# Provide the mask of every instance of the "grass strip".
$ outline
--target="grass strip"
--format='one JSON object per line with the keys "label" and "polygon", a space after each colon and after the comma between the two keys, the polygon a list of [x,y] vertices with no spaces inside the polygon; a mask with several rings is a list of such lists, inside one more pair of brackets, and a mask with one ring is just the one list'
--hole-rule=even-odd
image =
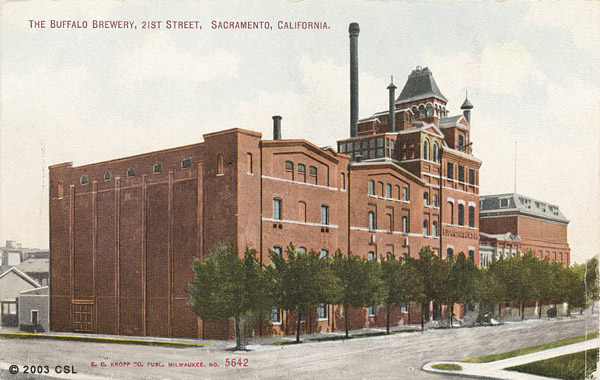
{"label": "grass strip", "polygon": [[462,370],[462,366],[455,364],[443,363],[441,364],[437,364],[432,366],[432,368],[436,369],[445,370],[455,370],[457,371]]}
{"label": "grass strip", "polygon": [[[320,342],[327,341],[331,341],[346,340],[358,338],[364,338],[368,337],[389,335],[396,334],[414,332],[419,332],[421,329],[407,329],[403,330],[393,331],[388,334],[384,332],[376,332],[353,335],[346,337],[345,335],[341,335],[328,337],[322,337],[305,340],[298,343]],[[284,340],[286,341],[278,341],[270,344],[273,345],[284,345],[299,344],[295,341]]]}
{"label": "grass strip", "polygon": [[544,344],[527,347],[503,353],[496,354],[463,360],[463,362],[485,363],[523,355],[544,350],[567,345],[576,343],[591,339],[597,338],[599,334],[595,332],[585,335],[568,338]]}
{"label": "grass strip", "polygon": [[522,365],[506,368],[508,370],[560,379],[587,379],[597,369],[597,361],[599,348],[573,353]]}
{"label": "grass strip", "polygon": [[158,346],[180,348],[196,347],[201,346],[207,346],[211,344],[207,343],[177,342],[154,340],[131,339],[125,338],[110,338],[89,336],[79,336],[61,335],[45,334],[23,333],[0,333],[0,338],[23,339],[41,339],[54,340],[99,343],[111,343],[126,344],[141,345]]}

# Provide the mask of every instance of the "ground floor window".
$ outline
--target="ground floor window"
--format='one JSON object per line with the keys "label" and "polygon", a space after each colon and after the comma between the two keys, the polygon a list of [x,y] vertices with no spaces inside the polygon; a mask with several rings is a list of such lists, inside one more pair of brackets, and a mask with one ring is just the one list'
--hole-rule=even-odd
{"label": "ground floor window", "polygon": [[371,316],[375,316],[377,312],[377,306],[375,305],[373,305],[368,307],[368,315]]}
{"label": "ground floor window", "polygon": [[320,304],[317,309],[317,317],[319,320],[323,320],[328,318],[327,315],[327,305],[323,304]]}
{"label": "ground floor window", "polygon": [[277,307],[273,307],[269,316],[269,319],[272,324],[280,324],[281,322],[281,310]]}

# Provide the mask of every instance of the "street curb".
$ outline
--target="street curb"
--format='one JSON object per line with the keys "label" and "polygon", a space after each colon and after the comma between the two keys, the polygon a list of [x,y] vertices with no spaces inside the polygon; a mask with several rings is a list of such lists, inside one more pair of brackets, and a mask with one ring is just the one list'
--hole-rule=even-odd
{"label": "street curb", "polygon": [[141,345],[158,346],[179,348],[200,347],[210,346],[210,343],[203,343],[181,342],[157,340],[134,339],[128,338],[112,338],[88,336],[58,335],[50,334],[23,333],[0,333],[0,338],[17,339],[43,339],[54,340],[73,341],[95,343],[107,343],[126,344]]}

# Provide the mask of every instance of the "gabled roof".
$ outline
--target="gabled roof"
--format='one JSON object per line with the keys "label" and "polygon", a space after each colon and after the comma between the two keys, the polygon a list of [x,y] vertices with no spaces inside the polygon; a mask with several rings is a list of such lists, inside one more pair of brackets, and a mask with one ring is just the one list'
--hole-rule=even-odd
{"label": "gabled roof", "polygon": [[5,273],[0,274],[0,279],[1,279],[7,275],[11,272],[12,272],[23,279],[24,280],[29,283],[33,286],[37,288],[41,287],[40,286],[36,281],[15,267],[11,267],[11,268],[4,272]]}
{"label": "gabled roof", "polygon": [[439,120],[439,124],[440,128],[457,127],[468,131],[469,127],[459,122],[464,119],[466,124],[466,118],[465,120],[464,115],[457,115],[455,116],[454,116],[443,118]]}
{"label": "gabled roof", "polygon": [[425,68],[417,67],[408,77],[408,79],[402,91],[396,101],[396,103],[402,103],[416,100],[429,97],[435,97],[447,103],[447,100],[439,89],[434,79],[431,71],[426,66]]}
{"label": "gabled roof", "polygon": [[[557,206],[514,193],[505,193],[507,194],[484,195],[480,196],[480,217],[503,216],[522,215],[550,221],[558,222],[562,224],[568,224],[569,220],[565,217]],[[503,205],[507,206],[501,207],[501,199]]]}

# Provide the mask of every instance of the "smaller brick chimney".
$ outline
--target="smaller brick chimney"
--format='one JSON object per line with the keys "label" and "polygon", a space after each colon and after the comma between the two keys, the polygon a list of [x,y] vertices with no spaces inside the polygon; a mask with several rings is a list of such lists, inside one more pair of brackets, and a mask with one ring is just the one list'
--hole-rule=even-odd
{"label": "smaller brick chimney", "polygon": [[273,140],[280,140],[282,139],[281,132],[281,124],[282,116],[276,115],[272,117],[273,119]]}

